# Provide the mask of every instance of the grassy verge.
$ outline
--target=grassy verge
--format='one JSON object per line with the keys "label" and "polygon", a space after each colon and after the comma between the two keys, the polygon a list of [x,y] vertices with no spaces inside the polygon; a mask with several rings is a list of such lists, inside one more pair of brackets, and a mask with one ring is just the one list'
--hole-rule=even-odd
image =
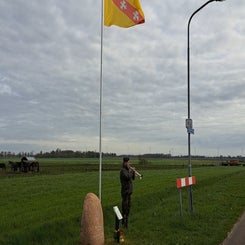
{"label": "grassy verge", "polygon": [[[245,167],[196,167],[192,172],[197,178],[197,183],[193,188],[193,202],[194,210],[191,216],[188,211],[187,188],[182,189],[183,205],[183,215],[179,216],[179,193],[175,186],[176,177],[186,177],[187,169],[172,169],[142,170],[143,180],[136,179],[134,186],[134,193],[132,199],[132,206],[129,223],[129,229],[125,231],[126,245],[160,245],[178,245],[217,245],[221,243],[232,226],[244,210],[245,198]],[[1,186],[0,199],[0,245],[10,244],[14,245],[23,244],[48,244],[79,244],[80,222],[84,197],[89,192],[98,193],[98,172],[58,173],[58,172],[54,174],[1,174],[0,179]],[[114,216],[112,207],[116,205],[120,206],[120,186],[118,172],[112,171],[104,171],[102,177],[102,202],[104,217],[106,245],[115,244],[113,240]]]}
{"label": "grassy verge", "polygon": [[[93,158],[42,158],[38,159],[40,166],[40,174],[53,174],[70,173],[98,171],[99,169],[99,159]],[[143,170],[158,169],[170,169],[183,168],[185,169],[188,163],[188,159],[152,159],[146,159],[144,164],[140,161],[138,157],[131,158],[131,163],[139,169]],[[120,169],[122,162],[122,158],[120,157],[102,158],[102,167],[103,171],[117,170]],[[192,167],[194,168],[202,166],[206,167],[209,166],[219,166],[220,162],[217,160],[207,159],[203,160],[197,159],[192,159]],[[5,163],[7,167],[7,172],[11,174],[11,168],[7,161],[15,161],[17,162],[21,160],[17,158],[15,159],[5,159],[0,161]]]}

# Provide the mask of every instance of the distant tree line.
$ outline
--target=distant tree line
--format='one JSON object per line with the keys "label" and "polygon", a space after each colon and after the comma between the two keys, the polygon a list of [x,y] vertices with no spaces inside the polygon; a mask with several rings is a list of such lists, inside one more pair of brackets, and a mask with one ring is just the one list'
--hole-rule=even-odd
{"label": "distant tree line", "polygon": [[[80,151],[66,150],[56,149],[54,152],[54,150],[50,152],[42,152],[35,154],[35,157],[40,158],[99,158],[99,152],[93,151],[83,151],[85,152]],[[116,155],[116,153],[103,153],[103,157],[115,157]]]}
{"label": "distant tree line", "polygon": [[31,157],[29,156],[34,156],[34,153],[32,152],[21,152],[17,153],[8,151],[1,151],[0,154],[0,158],[22,158],[24,156]]}
{"label": "distant tree line", "polygon": [[[63,150],[62,150],[58,148],[55,150],[53,150],[49,152],[45,152],[41,151],[38,153],[34,153],[33,151],[29,152],[22,152],[16,153],[8,151],[1,151],[0,154],[0,158],[21,158],[24,156],[30,156],[38,158],[99,158],[99,152],[93,151],[83,151]],[[159,159],[174,158],[188,158],[188,156],[186,155],[182,155],[174,156],[170,154],[158,153],[152,153],[136,155],[118,155],[115,153],[102,153],[103,158],[104,157],[123,157],[125,156],[134,158],[136,157],[141,161],[145,161],[145,159],[155,158]],[[228,160],[232,158],[245,161],[245,157],[243,156],[233,156],[229,155],[227,156],[219,155],[221,156],[210,157],[202,155],[191,155],[192,159],[213,159]]]}
{"label": "distant tree line", "polygon": [[[30,156],[38,158],[99,158],[99,152],[93,151],[87,151],[83,152],[79,151],[67,150],[56,149],[49,152],[45,152],[41,151],[38,153],[28,152],[24,152],[16,153],[8,151],[4,151],[0,152],[0,158],[21,158],[24,156],[30,157]],[[103,153],[103,157],[115,157],[116,155],[116,153]]]}

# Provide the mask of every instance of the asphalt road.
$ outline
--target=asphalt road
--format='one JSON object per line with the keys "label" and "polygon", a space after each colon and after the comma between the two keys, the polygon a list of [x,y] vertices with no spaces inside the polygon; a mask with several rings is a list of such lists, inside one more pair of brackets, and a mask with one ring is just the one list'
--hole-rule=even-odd
{"label": "asphalt road", "polygon": [[245,211],[238,221],[234,226],[231,231],[228,235],[227,237],[221,245],[245,245]]}

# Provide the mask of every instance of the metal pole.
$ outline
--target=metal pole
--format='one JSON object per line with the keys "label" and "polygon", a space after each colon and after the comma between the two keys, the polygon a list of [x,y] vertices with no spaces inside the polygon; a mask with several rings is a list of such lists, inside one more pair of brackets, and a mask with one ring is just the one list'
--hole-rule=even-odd
{"label": "metal pole", "polygon": [[[191,156],[191,133],[193,133],[193,128],[190,110],[190,24],[192,19],[194,15],[207,5],[212,2],[214,1],[218,1],[220,2],[225,0],[209,0],[200,7],[194,12],[193,13],[189,19],[188,23],[187,32],[187,90],[188,110],[188,119],[186,120],[186,124],[188,135],[188,176],[191,177],[192,175]],[[192,188],[191,184],[188,188],[188,189],[189,211],[192,212],[193,210],[192,192]]]}
{"label": "metal pole", "polygon": [[102,101],[103,95],[103,42],[104,24],[104,1],[102,0],[101,3],[101,44],[100,63],[100,107],[99,126],[99,198],[101,202],[102,193],[101,188],[102,190],[102,105],[103,99]]}
{"label": "metal pole", "polygon": [[182,192],[180,187],[179,191],[179,195],[180,207],[180,216],[182,216]]}

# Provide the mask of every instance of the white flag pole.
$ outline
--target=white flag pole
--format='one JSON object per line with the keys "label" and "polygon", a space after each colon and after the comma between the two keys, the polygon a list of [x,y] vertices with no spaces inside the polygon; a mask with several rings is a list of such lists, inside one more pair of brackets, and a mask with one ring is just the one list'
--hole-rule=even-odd
{"label": "white flag pole", "polygon": [[100,111],[99,130],[99,198],[101,202],[101,196],[102,174],[102,105],[103,99],[102,101],[103,93],[103,43],[104,25],[104,0],[101,0],[101,44],[100,63]]}

